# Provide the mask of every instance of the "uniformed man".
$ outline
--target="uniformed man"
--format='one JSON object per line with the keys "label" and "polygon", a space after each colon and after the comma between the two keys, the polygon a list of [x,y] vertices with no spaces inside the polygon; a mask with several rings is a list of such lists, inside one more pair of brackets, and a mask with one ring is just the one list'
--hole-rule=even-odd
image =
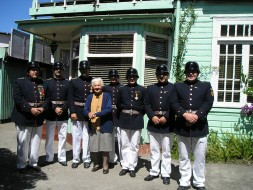
{"label": "uniformed man", "polygon": [[57,125],[58,131],[58,162],[63,166],[67,166],[66,155],[66,139],[67,135],[68,117],[68,105],[67,100],[69,81],[61,76],[64,69],[63,63],[59,62],[55,62],[53,66],[53,75],[54,77],[45,81],[45,93],[46,97],[50,97],[50,107],[46,113],[46,145],[45,143],[46,158],[45,163],[44,161],[43,166],[49,165],[49,164],[53,163],[54,157],[54,151],[53,147],[54,143],[55,129]]}
{"label": "uniformed man", "polygon": [[121,144],[122,162],[121,163],[122,169],[119,174],[121,176],[125,175],[128,171],[131,177],[136,177],[135,167],[137,166],[138,158],[138,154],[141,132],[141,128],[142,130],[144,124],[143,117],[145,113],[144,104],[144,100],[145,88],[141,86],[137,83],[138,77],[139,79],[138,72],[135,68],[129,68],[126,73],[126,79],[128,80],[128,84],[120,88],[117,97],[117,104],[119,119],[120,134]]}
{"label": "uniformed man", "polygon": [[113,137],[113,150],[110,152],[109,153],[110,160],[108,161],[111,163],[117,163],[118,157],[116,153],[115,152],[115,140],[114,135],[116,130],[117,139],[118,143],[118,150],[120,162],[122,161],[122,157],[120,149],[120,133],[119,122],[117,116],[117,111],[116,102],[117,94],[119,90],[123,85],[119,82],[119,74],[117,70],[118,69],[110,69],[108,74],[110,82],[110,84],[103,87],[103,91],[108,93],[111,95],[113,112],[113,122],[114,126]]}
{"label": "uniformed man", "polygon": [[44,118],[43,114],[42,114],[47,107],[44,101],[45,100],[43,84],[43,79],[38,78],[40,69],[38,62],[33,61],[28,63],[26,67],[26,71],[27,77],[20,78],[15,81],[13,94],[14,102],[14,106],[11,118],[15,124],[17,131],[17,168],[20,173],[23,173],[27,167],[27,166],[33,170],[40,171],[40,167],[38,165],[39,151],[42,132],[42,127]]}
{"label": "uniformed man", "polygon": [[151,167],[150,172],[148,176],[143,179],[146,181],[150,181],[156,178],[159,178],[160,170],[160,149],[162,149],[161,174],[163,184],[170,185],[171,164],[171,150],[173,142],[174,118],[173,110],[177,107],[177,96],[174,85],[168,81],[168,76],[169,74],[167,65],[163,64],[156,67],[156,76],[158,81],[156,84],[148,86],[145,97],[145,110],[147,115],[149,119],[147,127],[149,137],[151,154],[150,155],[151,163]]}
{"label": "uniformed man", "polygon": [[[199,190],[204,190],[205,188],[204,184],[205,180],[205,159],[207,144],[207,135],[209,132],[208,127],[207,116],[212,107],[214,99],[211,84],[208,82],[201,82],[198,78],[200,72],[198,63],[191,61],[186,63],[184,72],[186,77],[185,81],[181,83],[176,83],[175,86],[177,93],[180,106],[177,109],[176,113],[178,116],[176,120],[176,125],[175,132],[178,136],[178,145],[180,161],[179,165],[179,169],[181,176],[180,181],[180,185],[177,190],[185,190],[190,188],[190,184],[191,174],[193,174],[193,185]],[[190,159],[191,149],[194,156],[194,161],[193,166],[191,171],[191,164]]]}
{"label": "uniformed man", "polygon": [[72,137],[73,155],[73,159],[72,168],[77,168],[80,162],[81,143],[82,141],[82,161],[84,165],[84,168],[89,168],[91,161],[89,143],[89,134],[88,119],[90,118],[85,118],[83,112],[86,99],[92,92],[91,82],[92,78],[89,74],[90,70],[90,61],[80,61],[79,66],[79,70],[81,74],[79,77],[70,81],[68,93],[68,101],[69,105],[70,117],[72,121]]}

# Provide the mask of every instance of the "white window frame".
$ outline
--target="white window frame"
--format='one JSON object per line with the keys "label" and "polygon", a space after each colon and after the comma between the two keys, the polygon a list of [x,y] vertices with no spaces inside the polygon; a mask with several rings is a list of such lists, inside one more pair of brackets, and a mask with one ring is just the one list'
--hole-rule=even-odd
{"label": "white window frame", "polygon": [[247,74],[248,69],[248,65],[249,61],[249,44],[253,44],[253,37],[228,37],[220,36],[221,30],[221,25],[246,24],[253,24],[253,17],[214,17],[213,20],[213,30],[212,51],[212,65],[211,82],[214,92],[214,107],[220,107],[241,108],[247,101],[247,97],[242,91],[242,87],[240,91],[241,95],[240,98],[240,102],[218,102],[218,90],[219,66],[220,48],[219,44],[223,42],[235,42],[232,44],[238,43],[243,44],[242,55],[242,60],[243,70],[244,74]]}

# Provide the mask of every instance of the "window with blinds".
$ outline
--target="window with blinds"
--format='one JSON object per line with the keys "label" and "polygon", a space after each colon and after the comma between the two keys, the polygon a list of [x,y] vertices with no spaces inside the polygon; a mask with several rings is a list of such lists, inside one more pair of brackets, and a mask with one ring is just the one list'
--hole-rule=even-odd
{"label": "window with blinds", "polygon": [[133,35],[125,34],[127,35],[90,35],[89,38],[89,48],[88,53],[91,54],[120,54],[133,53]]}
{"label": "window with blinds", "polygon": [[168,39],[164,38],[160,38],[152,36],[148,36],[147,34],[146,38],[146,42],[145,61],[145,69],[144,86],[147,86],[156,83],[157,81],[155,73],[156,69],[156,66],[162,64],[167,64],[168,62]]}
{"label": "window with blinds", "polygon": [[242,56],[242,44],[221,44],[220,47],[220,63],[219,72],[218,93],[218,101],[223,102],[239,102],[240,100],[240,80],[241,76]]}
{"label": "window with blinds", "polygon": [[90,75],[93,77],[101,77],[103,80],[105,84],[109,84],[108,73],[110,69],[117,69],[119,73],[120,78],[120,82],[124,84],[128,84],[127,83],[126,77],[125,79],[127,69],[132,66],[132,58],[127,58],[123,57],[123,58],[118,57],[112,58],[104,58],[98,57],[100,58],[89,58],[91,65]]}
{"label": "window with blinds", "polygon": [[120,78],[120,82],[124,84],[128,84],[125,78],[127,69],[132,66],[133,60],[133,48],[134,44],[133,39],[133,34],[114,34],[94,35],[90,34],[88,42],[89,43],[88,48],[88,52],[87,56],[89,61],[90,61],[91,65],[90,75],[93,77],[101,77],[105,84],[109,84],[108,73],[110,69],[117,69],[119,73]]}
{"label": "window with blinds", "polygon": [[219,72],[212,78],[214,79],[212,84],[214,88],[215,96],[215,104],[223,106],[236,106],[240,107],[247,102],[249,103],[253,103],[253,96],[248,96],[243,93],[244,84],[242,83],[241,78],[242,74],[245,74],[249,78],[253,77],[253,19],[236,18],[236,20],[227,18],[218,18],[214,20],[214,44],[216,44],[213,49],[214,51],[214,57],[213,66],[219,67]]}
{"label": "window with blinds", "polygon": [[[252,79],[253,79],[253,45],[250,45],[250,51],[249,58],[249,62],[248,77]],[[247,102],[251,102],[252,104],[253,100],[253,95],[248,95],[247,98]]]}

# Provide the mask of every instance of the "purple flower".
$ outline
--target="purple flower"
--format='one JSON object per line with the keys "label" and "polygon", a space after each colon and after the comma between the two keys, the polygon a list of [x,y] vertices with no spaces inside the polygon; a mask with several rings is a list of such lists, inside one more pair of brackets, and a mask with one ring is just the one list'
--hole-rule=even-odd
{"label": "purple flower", "polygon": [[250,106],[247,105],[249,104],[245,104],[241,109],[241,114],[248,116],[250,116],[253,112],[253,104],[252,102]]}

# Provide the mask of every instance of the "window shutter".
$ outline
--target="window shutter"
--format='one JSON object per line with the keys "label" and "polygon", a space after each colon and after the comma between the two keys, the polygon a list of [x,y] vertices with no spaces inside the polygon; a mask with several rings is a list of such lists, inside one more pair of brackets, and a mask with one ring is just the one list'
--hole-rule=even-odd
{"label": "window shutter", "polygon": [[89,51],[88,49],[89,54],[120,54],[133,53],[133,37],[132,33],[131,35],[127,34],[129,35],[90,35],[89,38]]}
{"label": "window shutter", "polygon": [[163,38],[159,38],[150,36],[146,36],[146,56],[149,56],[159,58],[168,58],[168,40]]}
{"label": "window shutter", "polygon": [[155,74],[157,65],[166,64],[167,66],[168,60],[168,39],[161,38],[150,36],[146,36],[146,43],[145,62],[145,69],[144,86],[147,86],[153,84],[157,82],[157,79]]}
{"label": "window shutter", "polygon": [[119,73],[120,78],[120,82],[124,84],[128,84],[127,83],[126,77],[125,79],[127,69],[132,66],[132,58],[122,58],[118,57],[120,58],[89,58],[91,65],[90,75],[93,77],[98,77],[102,78],[105,84],[109,84],[108,73],[110,69],[117,69]]}

